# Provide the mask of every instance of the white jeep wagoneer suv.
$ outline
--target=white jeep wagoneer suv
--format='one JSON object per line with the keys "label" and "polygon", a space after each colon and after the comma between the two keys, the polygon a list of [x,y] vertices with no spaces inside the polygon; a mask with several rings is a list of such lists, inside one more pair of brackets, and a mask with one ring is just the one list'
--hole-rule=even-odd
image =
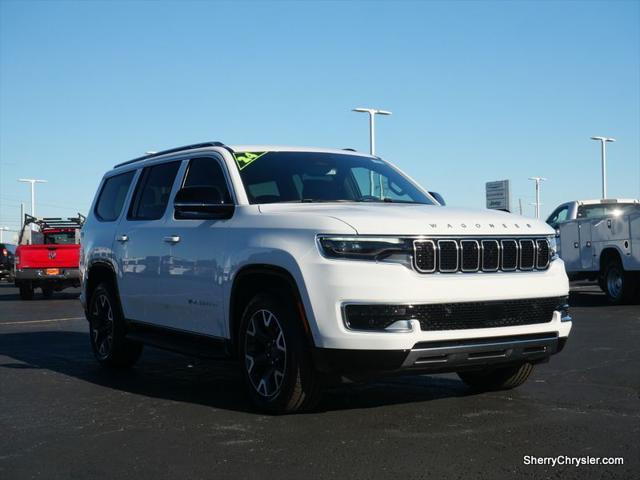
{"label": "white jeep wagoneer suv", "polygon": [[104,176],[81,234],[82,300],[90,326],[91,344],[98,362],[110,367],[129,367],[137,361],[144,343],[189,354],[237,359],[253,402],[261,409],[278,413],[311,408],[326,379],[363,379],[373,374],[455,372],[471,387],[480,390],[513,388],[526,380],[534,366],[562,349],[572,328],[567,305],[568,281],[562,261],[556,257],[554,230],[545,223],[496,211],[447,208],[398,169],[377,157],[345,150],[263,146],[233,146],[210,142],[163,151],[119,164]]}

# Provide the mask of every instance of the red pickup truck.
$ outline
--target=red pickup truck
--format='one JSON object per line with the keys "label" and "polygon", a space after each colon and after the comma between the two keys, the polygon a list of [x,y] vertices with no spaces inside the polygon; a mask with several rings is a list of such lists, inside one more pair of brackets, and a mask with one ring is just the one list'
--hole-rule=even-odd
{"label": "red pickup truck", "polygon": [[43,295],[47,298],[51,297],[54,291],[59,291],[68,287],[76,287],[80,286],[79,261],[79,231],[85,219],[81,214],[74,218],[46,218],[38,219],[26,214],[24,226],[20,234],[20,239],[15,255],[15,285],[19,288],[21,300],[32,300],[35,288],[41,288]]}

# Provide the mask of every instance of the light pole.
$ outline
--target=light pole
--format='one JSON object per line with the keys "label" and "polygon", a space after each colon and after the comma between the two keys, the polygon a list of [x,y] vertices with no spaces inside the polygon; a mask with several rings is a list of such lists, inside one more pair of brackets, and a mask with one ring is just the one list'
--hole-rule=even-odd
{"label": "light pole", "polygon": [[590,138],[601,142],[601,148],[602,182],[602,197],[603,199],[607,198],[607,194],[606,163],[606,142],[613,142],[617,141],[613,138],[600,136],[594,136]]}
{"label": "light pole", "polygon": [[393,113],[388,111],[370,108],[363,108],[359,107],[351,110],[357,112],[369,113],[370,141],[370,154],[375,156],[375,115],[390,115]]}
{"label": "light pole", "polygon": [[529,180],[531,180],[535,181],[536,200],[535,201],[535,215],[538,220],[540,217],[540,186],[541,182],[547,180],[546,178],[542,177],[529,177]]}
{"label": "light pole", "polygon": [[31,214],[34,218],[35,216],[35,184],[38,183],[44,183],[48,182],[46,180],[34,179],[18,179],[19,182],[30,183],[31,185]]}

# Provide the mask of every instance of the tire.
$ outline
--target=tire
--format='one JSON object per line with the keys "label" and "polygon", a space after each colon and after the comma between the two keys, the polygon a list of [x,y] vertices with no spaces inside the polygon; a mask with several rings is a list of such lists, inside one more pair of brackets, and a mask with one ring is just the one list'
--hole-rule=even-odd
{"label": "tire", "polygon": [[257,294],[246,306],[241,319],[238,335],[238,349],[242,374],[252,402],[259,410],[273,414],[291,413],[312,409],[317,403],[320,397],[321,386],[319,375],[314,369],[308,340],[302,326],[302,320],[296,312],[290,299],[278,292]]}
{"label": "tire", "polygon": [[91,296],[88,312],[90,332],[90,343],[95,357],[101,365],[112,368],[127,368],[133,366],[139,358],[143,348],[141,343],[131,341],[126,338],[126,325],[119,302],[110,284],[102,283],[96,287]]}
{"label": "tire", "polygon": [[457,372],[462,381],[475,390],[484,391],[491,391],[512,389],[521,385],[527,380],[533,370],[533,365],[529,363],[525,363],[519,365],[490,369],[479,371]]}
{"label": "tire", "polygon": [[633,274],[629,272],[625,272],[622,264],[618,258],[611,258],[604,266],[602,277],[603,289],[608,299],[609,303],[616,305],[627,303],[632,303],[635,299],[637,287]]}
{"label": "tire", "polygon": [[33,299],[34,295],[34,290],[30,284],[24,284],[24,283],[19,285],[20,298],[23,300],[28,301]]}
{"label": "tire", "polygon": [[53,287],[49,287],[51,286],[47,287],[43,287],[41,288],[44,298],[50,299],[53,295],[54,290]]}

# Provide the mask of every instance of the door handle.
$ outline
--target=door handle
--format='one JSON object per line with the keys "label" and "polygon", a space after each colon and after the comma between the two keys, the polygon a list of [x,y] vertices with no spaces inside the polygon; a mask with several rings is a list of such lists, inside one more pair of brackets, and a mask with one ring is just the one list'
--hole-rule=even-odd
{"label": "door handle", "polygon": [[172,236],[165,236],[164,238],[164,242],[172,244],[178,243],[180,240],[180,236],[174,235],[170,235]]}
{"label": "door handle", "polygon": [[119,235],[116,239],[118,242],[123,243],[127,242],[129,238],[128,237],[126,234],[121,234],[123,235]]}

